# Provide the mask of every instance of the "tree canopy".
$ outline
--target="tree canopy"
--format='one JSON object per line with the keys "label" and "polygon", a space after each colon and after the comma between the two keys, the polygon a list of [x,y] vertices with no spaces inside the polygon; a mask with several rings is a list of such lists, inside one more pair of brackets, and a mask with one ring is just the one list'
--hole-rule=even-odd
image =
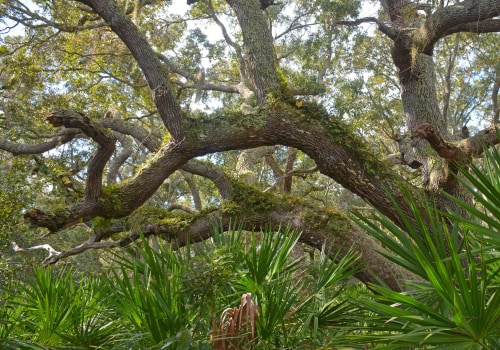
{"label": "tree canopy", "polygon": [[383,281],[395,289],[401,288],[398,281],[408,273],[374,251],[377,243],[352,222],[348,214],[354,209],[371,215],[372,206],[404,230],[404,217],[417,220],[406,199],[410,196],[417,205],[430,195],[442,209],[455,207],[446,194],[465,197],[456,174],[498,141],[494,123],[498,123],[500,0],[441,1],[309,1],[205,0],[184,2],[148,0],[0,1],[1,30],[0,106],[1,236],[4,242],[20,238],[16,234],[28,231],[23,220],[45,241],[70,230],[84,230],[86,237],[73,245],[62,244],[44,262],[53,263],[86,250],[125,246],[143,235],[159,237],[180,245],[209,238],[211,225],[226,226],[237,217],[245,228],[289,226],[302,232],[299,241],[316,248],[326,246],[346,254],[352,247],[361,254],[362,269],[355,275],[364,282]]}

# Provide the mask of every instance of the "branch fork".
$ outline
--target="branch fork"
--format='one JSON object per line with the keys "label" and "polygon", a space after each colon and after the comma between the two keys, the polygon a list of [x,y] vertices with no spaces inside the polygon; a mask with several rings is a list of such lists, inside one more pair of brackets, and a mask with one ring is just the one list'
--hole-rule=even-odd
{"label": "branch fork", "polygon": [[458,152],[457,148],[453,146],[446,142],[438,130],[428,123],[423,123],[412,130],[412,139],[415,143],[423,139],[427,140],[432,148],[437,152],[440,157],[453,160],[456,159]]}
{"label": "branch fork", "polygon": [[428,123],[423,123],[412,130],[412,141],[416,143],[417,142],[424,139],[428,141],[430,145],[436,152],[439,156],[445,159],[462,162],[470,161],[472,158],[480,156],[484,150],[485,147],[489,147],[498,143],[499,142],[498,137],[497,125],[494,125],[477,133],[473,136],[464,139],[456,143],[450,143],[445,141],[443,137],[435,127]]}

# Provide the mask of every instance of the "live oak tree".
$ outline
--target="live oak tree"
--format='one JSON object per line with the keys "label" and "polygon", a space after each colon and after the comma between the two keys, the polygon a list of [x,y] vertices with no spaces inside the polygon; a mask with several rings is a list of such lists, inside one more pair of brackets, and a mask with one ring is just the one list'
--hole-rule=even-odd
{"label": "live oak tree", "polygon": [[[498,41],[500,0],[452,2],[436,1],[289,1],[262,4],[258,0],[192,1],[187,15],[174,14],[178,2],[87,0],[79,1],[38,1],[28,4],[18,1],[0,2],[4,29],[1,78],[2,85],[1,150],[14,156],[25,155],[26,182],[38,183],[43,178],[42,195],[30,200],[23,216],[33,225],[57,233],[85,222],[91,235],[83,244],[48,257],[47,264],[86,250],[127,245],[142,235],[165,238],[180,245],[209,238],[211,225],[227,225],[236,218],[246,228],[288,225],[301,231],[301,242],[316,248],[325,246],[346,252],[353,246],[361,253],[363,268],[356,276],[366,283],[381,279],[396,290],[406,273],[378,255],[375,241],[361,231],[325,192],[314,197],[315,190],[330,187],[345,198],[353,193],[399,225],[403,223],[393,200],[409,218],[413,217],[404,198],[411,195],[416,201],[431,195],[444,210],[451,205],[441,191],[462,197],[455,173],[482,153],[483,148],[499,143],[493,124],[498,121]],[[468,132],[473,117],[487,122],[484,130]],[[476,44],[471,66],[463,62],[470,42]],[[14,160],[4,154],[1,166],[6,175]],[[375,6],[371,17],[359,16],[361,6]],[[357,28],[362,25],[376,31],[368,34]],[[25,28],[21,35],[8,29]],[[49,193],[60,197],[48,200]]]}

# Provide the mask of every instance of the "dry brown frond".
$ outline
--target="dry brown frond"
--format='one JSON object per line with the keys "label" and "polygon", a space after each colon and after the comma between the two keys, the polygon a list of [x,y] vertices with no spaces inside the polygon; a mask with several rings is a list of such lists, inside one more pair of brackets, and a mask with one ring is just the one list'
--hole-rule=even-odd
{"label": "dry brown frond", "polygon": [[233,308],[228,308],[222,312],[219,325],[215,319],[213,321],[213,328],[214,332],[212,336],[213,344],[213,349],[218,350],[247,349],[251,349],[255,341],[257,335],[256,328],[256,322],[259,316],[258,306],[253,302],[251,293],[247,293],[242,295],[240,306]]}

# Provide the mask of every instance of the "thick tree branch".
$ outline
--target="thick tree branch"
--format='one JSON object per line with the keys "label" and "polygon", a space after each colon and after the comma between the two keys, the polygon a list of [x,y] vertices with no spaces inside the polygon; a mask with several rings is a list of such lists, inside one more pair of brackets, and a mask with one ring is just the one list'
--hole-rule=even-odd
{"label": "thick tree branch", "polygon": [[175,80],[174,83],[183,89],[194,89],[208,91],[215,91],[229,93],[237,93],[239,92],[237,88],[233,86],[230,86],[205,82],[200,83],[195,81],[196,78],[190,73],[187,77],[191,79],[196,82],[190,83],[186,83],[179,80]]}
{"label": "thick tree branch", "polygon": [[500,19],[489,19],[478,22],[464,23],[453,26],[448,29],[442,33],[442,36],[447,36],[455,33],[464,32],[481,34],[482,33],[489,33],[500,32]]}
{"label": "thick tree branch", "polygon": [[105,118],[96,122],[101,126],[107,128],[125,135],[129,135],[131,136],[150,151],[150,152],[154,152],[159,149],[160,143],[151,133],[142,128],[137,125],[118,119]]}
{"label": "thick tree branch", "polygon": [[264,156],[265,162],[271,169],[273,175],[276,179],[282,176],[283,174],[283,170],[282,172],[281,167],[275,155],[275,148],[274,148]]}
{"label": "thick tree branch", "polygon": [[185,164],[181,169],[192,174],[201,176],[206,178],[212,181],[218,189],[219,193],[223,199],[228,199],[232,192],[232,184],[227,175],[221,168],[211,163],[198,160],[192,159]]}
{"label": "thick tree branch", "polygon": [[[264,195],[253,189],[240,184],[234,184],[237,188],[231,200],[217,210],[184,218],[175,224],[161,223],[155,223],[148,219],[149,223],[143,225],[139,231],[133,229],[125,236],[117,241],[97,242],[95,234],[87,242],[52,257],[46,262],[52,264],[63,258],[80,253],[88,249],[96,249],[125,246],[138,239],[143,235],[147,237],[153,235],[159,236],[174,243],[178,247],[184,246],[188,242],[196,242],[204,240],[211,236],[211,228],[215,226],[228,229],[234,217],[240,216],[245,218],[241,223],[243,229],[253,231],[271,227],[277,230],[285,226],[302,232],[299,241],[317,249],[325,248],[329,251],[340,251],[343,257],[353,246],[361,256],[360,263],[364,268],[355,275],[364,283],[377,283],[382,280],[394,289],[399,290],[402,286],[400,281],[411,277],[407,272],[394,265],[376,252],[384,249],[373,239],[368,236],[345,216],[334,210],[324,210],[297,199],[290,205],[290,199],[268,194]],[[260,198],[261,208],[257,208],[252,204]],[[112,230],[106,236],[116,232]]]}
{"label": "thick tree branch", "polygon": [[[421,37],[422,45],[431,48],[440,39],[452,33],[457,33],[462,29],[467,32],[474,32],[478,33],[496,31],[498,30],[498,20],[493,18],[500,15],[500,0],[468,0],[456,4],[438,9],[427,18],[423,27],[417,31],[415,38]],[[427,49],[422,50],[427,52]]]}
{"label": "thick tree branch", "polygon": [[491,95],[493,114],[493,123],[496,124],[500,123],[500,110],[498,102],[499,98],[500,86],[500,68],[496,73],[495,80],[493,86]]}
{"label": "thick tree branch", "polygon": [[[310,111],[283,103],[276,103],[254,115],[243,114],[236,116],[237,123],[230,123],[226,118],[210,119],[208,124],[199,119],[186,120],[186,130],[190,130],[189,138],[177,143],[169,143],[158,149],[155,155],[141,171],[127,181],[101,195],[99,202],[91,204],[87,201],[71,207],[57,215],[36,210],[29,211],[26,215],[37,225],[48,228],[54,231],[97,216],[108,218],[120,218],[128,215],[145,202],[173,172],[186,166],[185,170],[196,172],[187,162],[192,158],[210,153],[219,152],[235,149],[245,149],[278,144],[294,147],[308,154],[316,163],[320,171],[353,192],[375,205],[386,215],[398,222],[399,216],[387,194],[387,190],[392,190],[395,197],[404,198],[399,194],[398,177],[392,174],[385,163],[379,163],[359,139],[349,131],[349,127],[314,108]],[[215,173],[211,178],[217,185],[223,197],[227,195],[224,177]]]}
{"label": "thick tree branch", "polygon": [[187,206],[179,204],[170,204],[167,209],[168,211],[179,210],[183,211],[187,213],[192,214],[198,212],[199,210],[195,208],[197,210],[194,210]]}
{"label": "thick tree branch", "polygon": [[[287,157],[287,161],[285,167],[285,174],[287,174],[293,171],[294,169],[294,164],[297,157],[297,151],[294,147],[289,147],[287,151],[288,155]],[[283,183],[283,192],[286,193],[291,193],[292,188],[293,176],[289,176],[284,178]]]}
{"label": "thick tree branch", "polygon": [[267,93],[280,92],[280,86],[278,76],[276,69],[275,54],[273,43],[274,41],[269,27],[257,1],[235,0],[227,0],[227,2],[232,8],[236,16],[241,27],[244,45],[244,67],[246,71],[245,75],[251,84],[256,97],[259,104],[263,104]]}
{"label": "thick tree branch", "polygon": [[160,117],[174,140],[181,140],[183,135],[182,124],[183,115],[174,95],[171,90],[168,71],[165,66],[160,61],[157,55],[148,42],[141,34],[130,18],[127,17],[114,1],[110,0],[81,0],[79,1],[89,6],[107,22],[112,30],[116,33],[128,48],[139,65],[144,74],[152,93],[154,102],[158,110]]}
{"label": "thick tree branch", "polygon": [[472,137],[467,138],[456,143],[452,143],[446,142],[440,133],[431,124],[425,123],[417,127],[412,132],[412,139],[416,142],[423,139],[427,140],[432,148],[437,152],[440,157],[451,160],[462,162],[468,162],[473,158],[478,156],[484,151],[484,147],[489,147],[499,143],[498,137],[494,127],[483,130]]}
{"label": "thick tree branch", "polygon": [[[22,144],[0,139],[0,149],[16,155],[25,154],[39,154],[54,149],[59,146],[74,139],[77,135],[83,135],[81,130],[77,128],[68,129],[64,128],[57,135],[52,137],[49,141],[36,144]],[[229,198],[232,188],[232,186],[226,174],[217,166],[208,162],[192,159],[180,169],[193,174],[201,176],[213,181],[223,199]],[[131,136],[151,152],[157,151],[160,147],[160,142],[153,136],[144,129],[135,125],[119,119],[113,119],[106,118],[94,121],[102,127],[111,129],[116,133]],[[125,156],[129,154],[130,150],[127,146],[124,149],[117,158],[117,166],[123,162]],[[109,179],[115,176],[115,170],[111,165],[108,175],[108,182],[114,182]],[[128,142],[121,139],[125,136],[116,136],[120,141],[124,141],[126,146]]]}
{"label": "thick tree branch", "polygon": [[[197,211],[201,211],[202,209],[202,204],[199,189],[194,180],[194,176],[191,173],[181,170],[181,173],[188,186],[190,190],[195,210]],[[185,210],[186,212],[186,209],[180,207],[177,209]]]}
{"label": "thick tree branch", "polygon": [[115,150],[115,145],[116,139],[111,133],[84,115],[75,111],[65,110],[51,113],[43,119],[55,127],[64,126],[68,128],[78,128],[83,131],[86,135],[94,140],[99,145],[95,153],[89,163],[87,169],[87,178],[85,190],[85,201],[97,201],[101,195],[103,171],[106,164]]}
{"label": "thick tree branch", "polygon": [[0,149],[8,152],[14,155],[29,154],[37,154],[46,152],[53,149],[74,139],[81,131],[78,129],[65,129],[53,137],[48,141],[36,144],[24,144],[11,142],[7,140],[0,139]]}
{"label": "thick tree branch", "polygon": [[[0,149],[16,155],[27,154],[38,154],[46,152],[53,149],[74,139],[74,138],[82,135],[82,131],[77,128],[65,128],[49,139],[49,141],[32,144],[17,143],[2,139],[0,139]],[[135,125],[122,120],[105,118],[94,122],[102,127],[111,129],[112,130],[125,135],[130,135],[151,152],[156,151],[160,146],[160,142],[148,132],[146,130]]]}

